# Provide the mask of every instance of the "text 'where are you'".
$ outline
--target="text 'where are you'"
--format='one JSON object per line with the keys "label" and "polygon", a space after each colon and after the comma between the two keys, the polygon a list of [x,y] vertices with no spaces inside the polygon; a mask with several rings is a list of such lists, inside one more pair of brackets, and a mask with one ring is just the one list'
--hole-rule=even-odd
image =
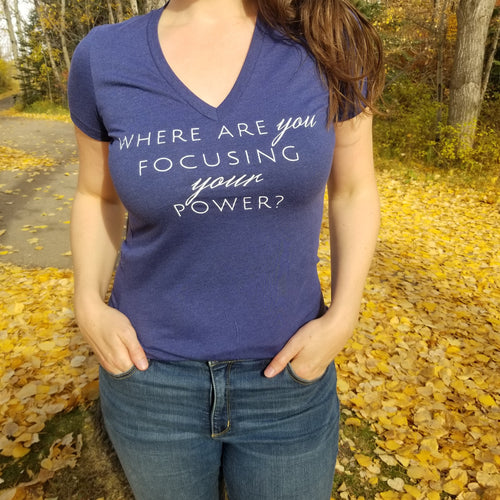
{"label": "text 'where are you'", "polygon": [[[140,148],[158,145],[195,142],[199,142],[204,139],[199,127],[192,127],[186,130],[179,128],[165,129],[143,133],[134,133],[120,137],[118,137],[119,150],[127,149]],[[250,136],[260,136],[269,134],[265,120],[257,120],[252,123],[240,122],[233,126],[223,125],[219,128],[216,137],[208,137],[219,141],[225,138],[242,138]],[[293,130],[301,128],[313,128],[316,124],[316,115],[308,116],[304,117],[290,117],[281,119],[275,126],[276,133],[270,142],[271,146],[276,146],[289,130]]]}

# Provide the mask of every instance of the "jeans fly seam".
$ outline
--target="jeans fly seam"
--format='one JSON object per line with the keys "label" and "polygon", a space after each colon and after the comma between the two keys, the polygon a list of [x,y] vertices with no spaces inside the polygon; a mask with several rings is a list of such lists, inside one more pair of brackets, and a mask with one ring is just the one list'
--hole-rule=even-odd
{"label": "jeans fly seam", "polygon": [[[229,397],[228,395],[229,387],[227,387],[225,398],[227,413],[226,427],[222,431],[218,432],[214,432],[214,426],[216,414],[217,404],[217,395],[216,382],[211,366],[210,369],[210,375],[212,383],[212,388],[213,396],[212,400],[211,419],[211,438],[217,438],[227,433],[230,429],[231,425],[229,415]],[[226,379],[227,385],[229,382],[229,376],[230,368],[233,362],[228,362],[227,367],[227,372]]]}
{"label": "jeans fly seam", "polygon": [[229,431],[231,427],[231,421],[230,400],[230,375],[231,369],[233,365],[233,362],[229,362],[227,367],[226,384],[226,397],[227,425],[226,430]]}

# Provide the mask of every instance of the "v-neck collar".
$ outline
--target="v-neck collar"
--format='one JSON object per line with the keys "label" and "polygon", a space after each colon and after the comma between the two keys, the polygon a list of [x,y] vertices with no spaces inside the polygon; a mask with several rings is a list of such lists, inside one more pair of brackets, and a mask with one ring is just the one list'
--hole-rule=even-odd
{"label": "v-neck collar", "polygon": [[233,86],[228,94],[225,98],[219,105],[215,107],[209,104],[200,98],[185,85],[175,73],[164,56],[160,43],[158,33],[158,25],[163,9],[163,7],[152,12],[150,20],[148,24],[148,40],[151,53],[154,61],[159,71],[162,75],[178,94],[182,98],[200,113],[209,118],[214,120],[218,120],[228,112],[239,99],[249,81],[261,49],[263,37],[263,31],[257,18],[250,45],[240,72]]}

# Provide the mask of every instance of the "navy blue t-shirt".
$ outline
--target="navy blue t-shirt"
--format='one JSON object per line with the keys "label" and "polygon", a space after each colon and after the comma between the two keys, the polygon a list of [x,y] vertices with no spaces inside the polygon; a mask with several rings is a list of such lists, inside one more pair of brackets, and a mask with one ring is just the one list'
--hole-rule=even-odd
{"label": "navy blue t-shirt", "polygon": [[302,325],[323,313],[322,296],[316,268],[325,186],[330,172],[335,141],[333,127],[327,127],[328,93],[310,56],[301,46],[283,38],[258,21],[240,76],[226,99],[216,108],[199,99],[178,79],[163,56],[157,32],[161,9],[119,24],[96,27],[76,48],[69,77],[69,100],[73,122],[88,136],[109,143],[109,167],[115,187],[129,214],[128,232],[121,249],[110,305],[122,311],[131,321],[149,358],[163,360],[193,359],[204,360],[223,360],[273,357]]}

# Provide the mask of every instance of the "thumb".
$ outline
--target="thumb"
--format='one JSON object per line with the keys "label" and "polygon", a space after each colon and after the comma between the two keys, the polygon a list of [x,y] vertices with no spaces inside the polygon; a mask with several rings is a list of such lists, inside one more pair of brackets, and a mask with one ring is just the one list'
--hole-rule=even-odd
{"label": "thumb", "polygon": [[138,340],[137,335],[135,331],[131,325],[130,326],[126,335],[122,339],[122,340],[126,347],[131,361],[139,370],[144,371],[149,367],[149,363],[144,350]]}
{"label": "thumb", "polygon": [[143,349],[138,342],[133,347],[129,346],[128,349],[131,360],[138,369],[142,371],[147,370],[149,366],[149,362]]}

